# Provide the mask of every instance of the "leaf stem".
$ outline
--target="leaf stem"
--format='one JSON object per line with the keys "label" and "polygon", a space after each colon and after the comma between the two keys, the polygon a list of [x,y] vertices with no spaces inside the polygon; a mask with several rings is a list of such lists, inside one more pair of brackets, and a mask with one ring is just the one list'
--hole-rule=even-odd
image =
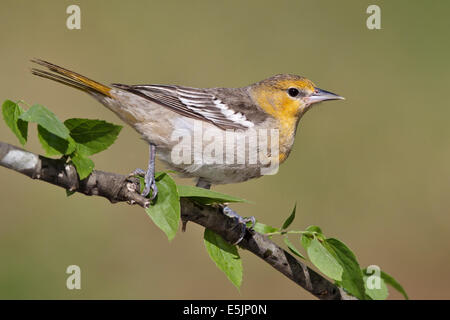
{"label": "leaf stem", "polygon": [[278,231],[264,234],[267,236],[279,235],[290,234],[309,234],[312,232],[306,231],[300,231],[293,230],[289,231]]}

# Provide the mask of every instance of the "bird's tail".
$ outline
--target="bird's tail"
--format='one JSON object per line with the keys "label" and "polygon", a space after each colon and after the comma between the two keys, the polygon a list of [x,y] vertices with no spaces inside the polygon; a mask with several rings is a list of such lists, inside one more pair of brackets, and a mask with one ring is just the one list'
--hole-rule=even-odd
{"label": "bird's tail", "polygon": [[55,81],[75,88],[86,92],[90,94],[100,94],[104,96],[111,97],[110,92],[111,88],[107,86],[92,80],[79,74],[43,60],[37,59],[32,59],[31,61],[47,68],[50,71],[46,71],[34,68],[31,69],[32,74]]}

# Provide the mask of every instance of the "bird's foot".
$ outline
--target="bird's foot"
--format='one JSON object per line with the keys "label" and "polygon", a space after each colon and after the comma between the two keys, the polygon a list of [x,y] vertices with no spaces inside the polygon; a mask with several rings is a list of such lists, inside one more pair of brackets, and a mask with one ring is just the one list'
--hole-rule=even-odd
{"label": "bird's foot", "polygon": [[145,186],[141,195],[146,197],[151,193],[150,199],[151,201],[157,197],[158,191],[156,184],[155,175],[155,161],[156,147],[154,144],[150,144],[149,149],[149,161],[147,171],[145,171],[142,169],[135,169],[129,176],[134,176],[138,175],[139,176],[144,177]]}
{"label": "bird's foot", "polygon": [[154,174],[146,174],[144,178],[145,183],[145,187],[142,193],[141,194],[142,196],[146,197],[150,194],[150,190],[151,192],[150,200],[154,200],[156,197],[158,193],[158,188],[157,190],[156,182]]}
{"label": "bird's foot", "polygon": [[243,217],[238,214],[229,207],[225,206],[224,208],[223,206],[223,213],[229,217],[236,219],[238,223],[236,227],[237,227],[241,228],[241,232],[240,236],[237,241],[234,242],[233,245],[236,245],[240,243],[244,237],[246,233],[247,227],[247,223],[252,223],[249,227],[250,231],[255,225],[256,221],[254,216],[248,217]]}
{"label": "bird's foot", "polygon": [[142,170],[144,169],[137,168],[128,176],[139,176],[144,177],[144,180],[145,186],[141,194],[142,196],[146,197],[150,194],[150,190],[151,192],[150,200],[151,200],[155,199],[158,193],[158,190],[156,185],[156,181],[153,173],[148,170],[148,171]]}

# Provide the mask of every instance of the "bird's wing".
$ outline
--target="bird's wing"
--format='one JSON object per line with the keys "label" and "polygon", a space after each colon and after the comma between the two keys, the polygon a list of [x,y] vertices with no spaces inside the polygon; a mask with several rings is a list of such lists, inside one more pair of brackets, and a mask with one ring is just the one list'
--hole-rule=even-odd
{"label": "bird's wing", "polygon": [[232,106],[226,104],[217,97],[212,89],[201,89],[186,87],[167,85],[134,85],[112,84],[113,87],[119,88],[131,92],[168,108],[184,116],[209,122],[223,129],[247,129],[254,126],[253,122],[249,121],[243,113],[234,110]]}

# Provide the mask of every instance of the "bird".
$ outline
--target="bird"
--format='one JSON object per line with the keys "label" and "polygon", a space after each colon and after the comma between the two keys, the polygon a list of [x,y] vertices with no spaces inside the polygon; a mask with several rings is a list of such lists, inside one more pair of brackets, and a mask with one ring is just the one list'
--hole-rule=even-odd
{"label": "bird", "polygon": [[[116,83],[106,85],[88,78],[78,73],[41,59],[30,60],[46,69],[31,68],[32,74],[55,81],[80,90],[92,96],[138,132],[149,145],[149,159],[147,170],[137,169],[131,174],[144,176],[145,186],[142,195],[155,199],[158,192],[155,179],[155,158],[157,157],[171,169],[178,172],[184,176],[197,179],[196,186],[208,189],[213,185],[220,184],[239,183],[265,175],[265,170],[275,162],[275,173],[278,169],[278,165],[286,161],[293,147],[299,121],[312,106],[320,102],[331,100],[343,100],[342,96],[317,87],[312,81],[302,76],[291,74],[279,74],[244,87],[234,88],[196,88],[178,85],[156,84],[131,85]],[[227,206],[224,206],[224,213],[239,220],[245,234],[245,225],[249,220],[241,217]],[[267,141],[263,146],[253,143],[252,137],[259,141]],[[210,155],[209,159],[201,159],[206,154]],[[252,227],[256,221],[251,216]],[[179,156],[180,151],[184,151],[183,157]],[[179,142],[186,139],[184,146]],[[245,155],[239,158],[239,151]],[[269,132],[275,133],[268,138]],[[248,160],[253,156],[253,161]]]}

